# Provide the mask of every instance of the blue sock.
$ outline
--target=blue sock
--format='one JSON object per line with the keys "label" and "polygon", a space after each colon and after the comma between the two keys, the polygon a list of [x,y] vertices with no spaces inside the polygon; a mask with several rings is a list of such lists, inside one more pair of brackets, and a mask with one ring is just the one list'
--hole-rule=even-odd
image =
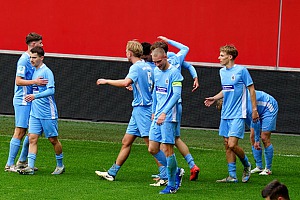
{"label": "blue sock", "polygon": [[245,156],[242,160],[241,158],[240,160],[242,163],[244,167],[249,167],[249,163],[248,158],[245,154]]}
{"label": "blue sock", "polygon": [[161,179],[167,180],[168,176],[167,174],[167,170],[166,166],[160,166],[159,169],[159,175]]}
{"label": "blue sock", "polygon": [[62,167],[63,165],[63,153],[59,154],[61,155],[55,155],[57,164],[58,167]]}
{"label": "blue sock", "polygon": [[36,154],[30,153],[28,155],[28,165],[30,168],[34,168],[36,158]]}
{"label": "blue sock", "polygon": [[228,168],[229,176],[233,178],[237,178],[236,171],[236,162],[231,162],[233,163],[228,163]]}
{"label": "blue sock", "polygon": [[17,156],[21,143],[21,141],[20,140],[16,138],[12,138],[10,142],[10,146],[8,159],[7,162],[7,166],[10,166],[14,164],[16,156]]}
{"label": "blue sock", "polygon": [[262,165],[262,149],[258,150],[253,147],[255,146],[252,146],[252,151],[257,168],[258,166],[261,170],[263,168]]}
{"label": "blue sock", "polygon": [[266,164],[266,168],[271,170],[272,166],[273,155],[274,153],[273,145],[271,143],[271,145],[264,149],[265,160]]}
{"label": "blue sock", "polygon": [[164,166],[167,166],[167,162],[165,154],[160,150],[157,154],[153,155],[158,161],[158,162]]}
{"label": "blue sock", "polygon": [[113,164],[111,168],[108,170],[108,174],[112,176],[116,176],[121,166],[117,165],[118,164]]}
{"label": "blue sock", "polygon": [[24,138],[21,152],[19,159],[19,161],[22,161],[23,162],[27,160],[28,153],[29,147],[29,139],[28,135]]}
{"label": "blue sock", "polygon": [[190,169],[192,169],[194,167],[195,163],[193,158],[191,154],[188,154],[184,157],[188,164]]}
{"label": "blue sock", "polygon": [[167,162],[167,168],[168,182],[168,186],[170,186],[175,187],[175,183],[177,168],[177,161],[175,155],[175,154],[172,155],[166,158]]}

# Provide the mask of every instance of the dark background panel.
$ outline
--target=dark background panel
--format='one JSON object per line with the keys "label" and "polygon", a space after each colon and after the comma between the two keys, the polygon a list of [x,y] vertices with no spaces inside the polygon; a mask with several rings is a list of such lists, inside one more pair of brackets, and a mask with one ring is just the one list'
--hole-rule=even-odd
{"label": "dark background panel", "polygon": [[[55,76],[56,92],[55,96],[60,118],[100,121],[128,122],[130,118],[132,109],[131,102],[133,97],[131,92],[123,88],[118,88],[107,85],[97,86],[95,81],[99,78],[119,79],[124,78],[127,74],[131,63],[118,61],[89,60],[83,59],[46,57],[45,62],[52,70]],[[298,87],[300,84],[300,72],[294,72],[255,70],[249,69],[251,75],[255,84],[256,89],[265,91],[275,97],[279,105],[279,111],[277,123],[277,132],[290,133],[300,133],[299,127],[300,121],[299,115],[300,109],[298,105],[299,101],[300,91]],[[190,127],[211,128],[217,129],[219,125],[220,113],[213,107],[208,108],[204,106],[204,101],[205,97],[213,96],[221,90],[219,74],[219,68],[215,67],[201,67],[195,66],[199,76],[200,88],[192,93],[192,89],[193,81],[187,70],[183,69],[182,73],[185,79],[183,83],[183,107],[182,126]],[[20,55],[0,54],[0,64],[1,68],[0,81],[0,114],[14,114],[12,103],[16,63]]]}

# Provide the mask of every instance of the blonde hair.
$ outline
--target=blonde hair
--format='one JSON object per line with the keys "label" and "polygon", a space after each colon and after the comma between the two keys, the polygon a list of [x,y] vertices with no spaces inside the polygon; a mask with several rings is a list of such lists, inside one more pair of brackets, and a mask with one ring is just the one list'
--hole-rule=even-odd
{"label": "blonde hair", "polygon": [[134,57],[136,57],[140,58],[143,54],[143,48],[141,44],[137,41],[128,41],[126,46],[126,50],[129,51],[131,51],[132,52]]}

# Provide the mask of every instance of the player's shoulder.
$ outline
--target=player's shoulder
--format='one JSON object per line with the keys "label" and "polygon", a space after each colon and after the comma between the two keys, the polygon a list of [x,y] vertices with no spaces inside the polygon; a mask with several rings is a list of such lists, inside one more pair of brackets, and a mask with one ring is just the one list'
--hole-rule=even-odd
{"label": "player's shoulder", "polygon": [[28,53],[24,52],[20,57],[17,64],[20,65],[24,65],[28,63],[30,63],[30,57]]}

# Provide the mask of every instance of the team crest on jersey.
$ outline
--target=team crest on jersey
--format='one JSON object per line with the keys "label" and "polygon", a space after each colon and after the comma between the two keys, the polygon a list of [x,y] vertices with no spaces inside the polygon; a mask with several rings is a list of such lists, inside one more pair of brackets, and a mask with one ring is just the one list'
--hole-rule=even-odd
{"label": "team crest on jersey", "polygon": [[231,77],[231,80],[234,81],[235,80],[235,76],[234,73]]}
{"label": "team crest on jersey", "polygon": [[25,66],[19,66],[17,72],[19,74],[25,74]]}
{"label": "team crest on jersey", "polygon": [[169,83],[169,80],[167,79],[166,78],[165,82],[168,86]]}

